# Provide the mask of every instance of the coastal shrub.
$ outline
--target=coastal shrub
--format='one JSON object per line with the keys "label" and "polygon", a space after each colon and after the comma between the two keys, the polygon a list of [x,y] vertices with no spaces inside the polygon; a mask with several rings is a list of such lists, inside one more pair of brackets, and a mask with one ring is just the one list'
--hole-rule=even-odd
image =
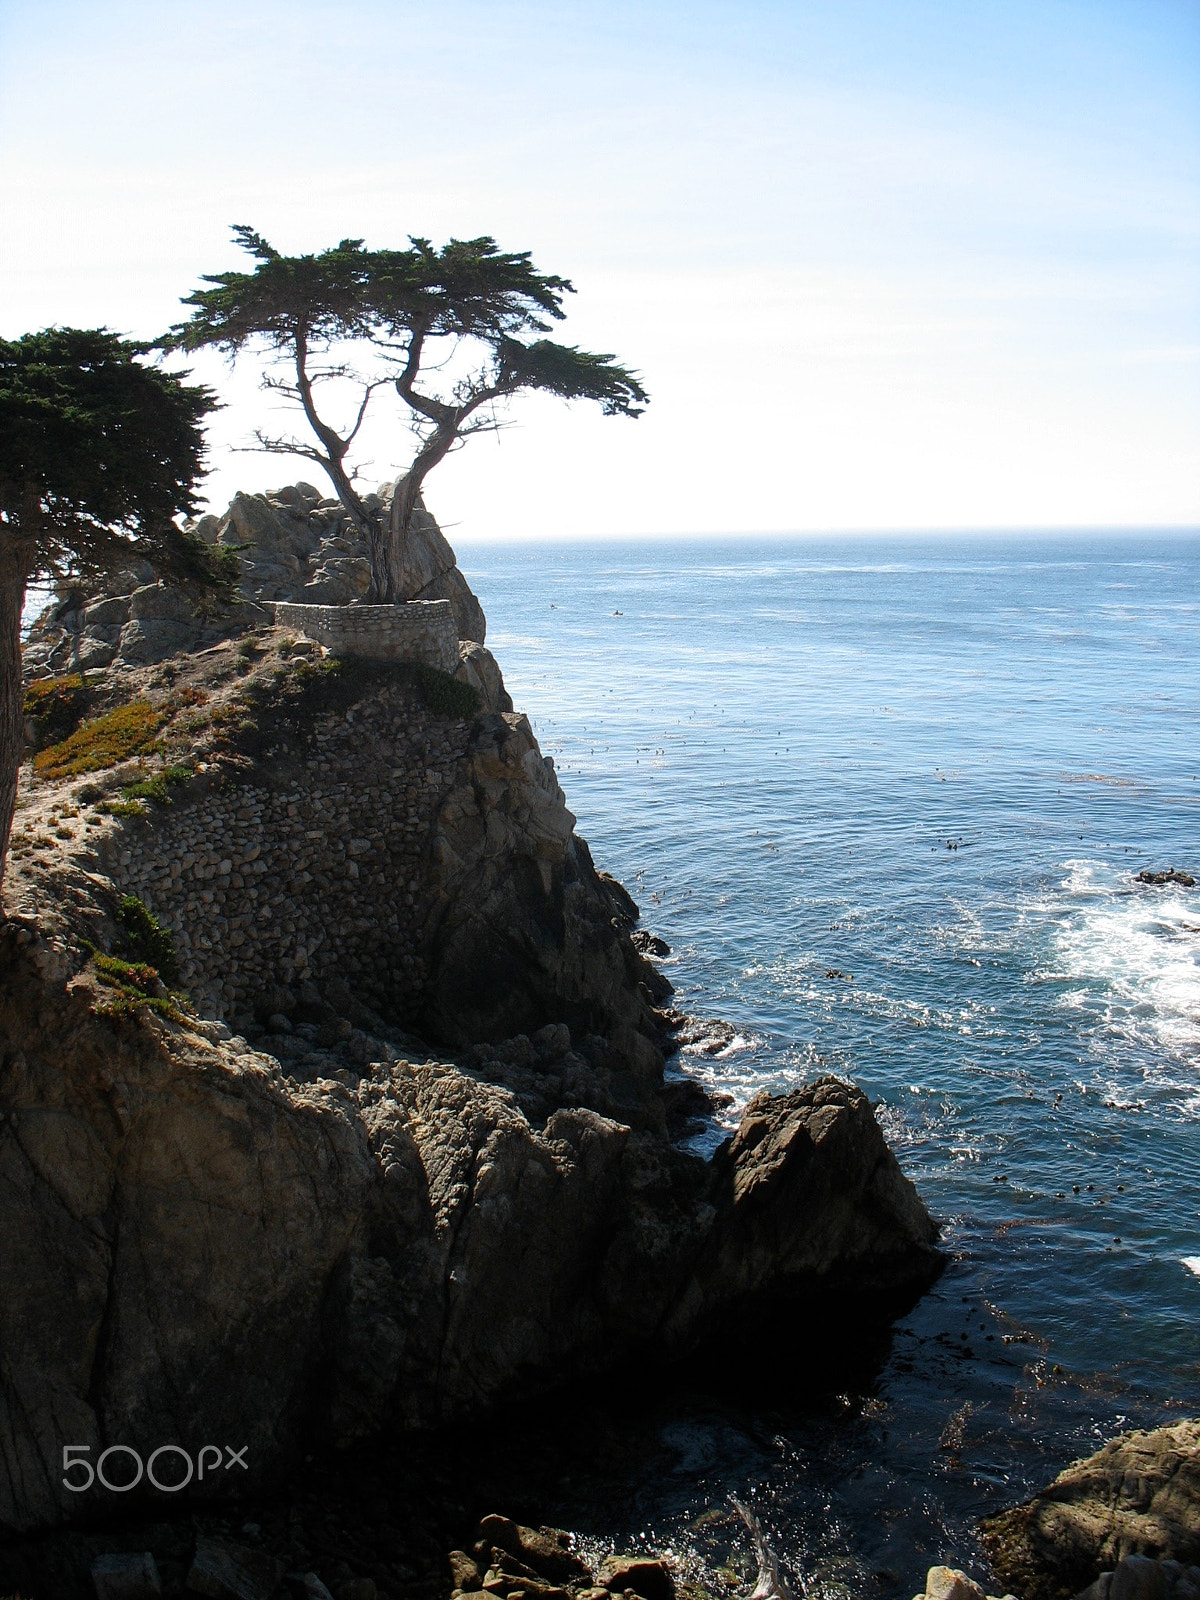
{"label": "coastal shrub", "polygon": [[132,962],[98,952],[93,955],[94,966],[100,975],[114,980],[122,986],[132,987],[145,996],[154,996],[161,985],[161,976],[154,967],[144,963]]}
{"label": "coastal shrub", "polygon": [[123,817],[142,816],[146,815],[146,806],[140,800],[130,799],[103,801],[96,806],[96,810],[103,814]]}
{"label": "coastal shrub", "polygon": [[98,1014],[110,1017],[128,1016],[146,1008],[173,1021],[185,1021],[179,1003],[181,996],[165,995],[157,992],[163,987],[160,974],[152,965],[127,961],[92,950],[93,962],[98,980],[113,993],[94,1008]]}
{"label": "coastal shrub", "polygon": [[124,958],[106,954],[85,939],[84,946],[91,957],[97,980],[110,993],[93,1008],[97,1014],[109,1017],[125,1017],[147,1009],[165,1018],[175,1021],[186,1021],[183,1008],[187,1003],[185,995],[167,992],[162,973],[157,966],[145,960]]}
{"label": "coastal shrub", "polygon": [[38,745],[54,744],[68,737],[79,724],[91,697],[90,688],[81,672],[34,682],[24,691],[23,714],[38,723]]}
{"label": "coastal shrub", "polygon": [[164,983],[169,986],[179,982],[179,964],[170,930],[165,929],[139,898],[133,895],[127,895],[122,898],[117,915],[128,957],[133,962],[154,968]]}
{"label": "coastal shrub", "polygon": [[208,718],[208,726],[217,741],[226,744],[255,732],[258,725],[251,706],[247,700],[240,697],[217,707]]}
{"label": "coastal shrub", "polygon": [[482,705],[482,698],[476,689],[431,666],[422,663],[414,666],[415,677],[427,708],[435,714],[468,721],[477,715]]}
{"label": "coastal shrub", "polygon": [[164,806],[173,803],[167,786],[186,782],[192,775],[192,770],[184,766],[169,766],[150,778],[124,787],[122,793],[126,801],[146,800]]}
{"label": "coastal shrub", "polygon": [[209,697],[206,691],[192,685],[185,685],[173,693],[167,702],[167,710],[172,714],[181,709],[205,704]]}
{"label": "coastal shrub", "polygon": [[250,546],[242,545],[215,545],[206,547],[209,561],[220,587],[203,589],[193,600],[193,614],[202,622],[226,615],[230,606],[237,603],[242,574],[242,563],[238,552]]}
{"label": "coastal shrub", "polygon": [[52,779],[68,777],[105,768],[152,748],[155,736],[169,714],[144,699],[117,708],[77,728],[70,736],[40,752],[34,759],[34,766],[42,777]]}
{"label": "coastal shrub", "polygon": [[318,681],[322,678],[339,677],[345,672],[345,664],[342,658],[332,655],[315,660],[305,657],[298,660],[294,673],[294,681],[303,684]]}

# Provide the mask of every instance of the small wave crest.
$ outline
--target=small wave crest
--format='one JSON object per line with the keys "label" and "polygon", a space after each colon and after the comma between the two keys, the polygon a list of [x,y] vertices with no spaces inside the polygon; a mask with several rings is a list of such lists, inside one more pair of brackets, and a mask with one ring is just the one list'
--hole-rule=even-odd
{"label": "small wave crest", "polygon": [[1200,894],[1183,888],[1143,885],[1100,862],[1069,861],[1056,909],[1049,968],[1036,972],[1036,979],[1064,982],[1061,1004],[1080,1013],[1096,1039],[1139,1048],[1162,1062],[1189,1068],[1183,1084],[1200,1111],[1200,1077],[1193,1070],[1200,1065]]}

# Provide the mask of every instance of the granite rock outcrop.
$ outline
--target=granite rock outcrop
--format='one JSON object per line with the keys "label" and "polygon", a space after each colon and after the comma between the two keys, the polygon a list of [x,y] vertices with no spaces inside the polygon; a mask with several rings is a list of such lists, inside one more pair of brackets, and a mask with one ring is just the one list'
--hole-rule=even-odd
{"label": "granite rock outcrop", "polygon": [[[101,669],[114,664],[147,665],[184,650],[198,650],[271,620],[270,602],[341,606],[364,600],[371,582],[365,541],[340,502],[301,482],[267,494],[236,494],[224,516],[206,515],[191,527],[204,540],[236,549],[242,565],[241,602],[222,615],[199,615],[184,594],[158,581],[152,569],[144,565],[107,577],[100,593],[66,584],[36,622],[25,649],[26,671],[38,674]],[[405,551],[403,599],[450,603],[460,640],[483,648],[487,628],[483,610],[457,566],[456,557],[431,514],[418,503]],[[386,518],[395,485],[387,484],[364,498],[368,511]]]}
{"label": "granite rock outcrop", "polygon": [[[1134,1581],[1151,1583],[1148,1593],[1170,1596],[1177,1581],[1193,1582],[1181,1569],[1200,1562],[1200,1420],[1190,1420],[1155,1430],[1130,1432],[1110,1441],[1097,1453],[1066,1468],[1050,1485],[1027,1502],[986,1520],[981,1526],[981,1539],[997,1574],[1025,1600],[1068,1600],[1115,1570],[1125,1569],[1119,1583],[1113,1576],[1100,1586],[1106,1594],[1135,1596]],[[1146,1557],[1144,1567],[1128,1560]]]}
{"label": "granite rock outcrop", "polygon": [[[575,1103],[567,1036],[545,1040],[545,1097],[562,1101],[539,1126],[523,1112],[517,1093],[468,1063],[398,1054],[385,1036],[355,1056],[328,1048],[325,1073],[292,1075],[277,1056],[211,1021],[116,1007],[64,935],[11,919],[0,934],[0,1230],[10,1243],[0,1315],[0,1523],[28,1529],[98,1508],[105,1494],[75,1495],[62,1486],[63,1444],[87,1447],[92,1461],[114,1444],[146,1456],[160,1445],[246,1447],[246,1476],[210,1475],[208,1492],[226,1494],[275,1480],[305,1440],[337,1443],[474,1416],[488,1403],[605,1366],[643,1347],[682,1344],[745,1290],[729,1244],[758,1237],[759,1288],[786,1296],[839,1288],[843,1261],[890,1259],[885,1281],[917,1291],[939,1270],[934,1225],[910,1194],[859,1091],[831,1079],[754,1114],[759,1135],[712,1164],[674,1148],[647,1116],[622,1121]],[[799,1191],[815,1206],[802,1221],[825,1245],[807,1254],[787,1246],[767,1268],[772,1239],[798,1231],[783,1215]],[[777,1180],[774,1205],[744,1165],[766,1143]],[[881,1215],[882,1193],[905,1197],[899,1217]],[[861,1140],[867,1149],[847,1179],[846,1155]]]}

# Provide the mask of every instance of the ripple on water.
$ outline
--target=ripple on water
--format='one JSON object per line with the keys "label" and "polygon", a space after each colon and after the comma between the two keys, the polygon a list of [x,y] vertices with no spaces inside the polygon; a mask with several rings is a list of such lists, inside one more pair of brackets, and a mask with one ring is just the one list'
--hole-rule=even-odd
{"label": "ripple on water", "polygon": [[1142,866],[1199,866],[1200,773],[1194,769],[1200,551],[1192,541],[677,542],[666,548],[477,551],[463,562],[489,616],[510,691],[532,717],[598,862],[632,886],[648,924],[674,947],[671,975],[681,1010],[731,1024],[717,1050],[685,1052],[677,1066],[732,1099],[696,1147],[712,1148],[753,1094],[831,1072],[863,1085],[902,1164],[944,1226],[950,1268],[872,1362],[848,1376],[830,1352],[824,1400],[758,1352],[716,1361],[695,1396],[621,1422],[627,1476],[600,1512],[563,1502],[562,1517],[634,1547],[643,1534],[674,1546],[686,1570],[728,1575],[746,1548],[726,1509],[729,1492],[754,1499],[791,1572],[817,1592],[911,1596],[929,1563],[949,1557],[982,1575],[974,1519],[1019,1498],[1108,1433],[1194,1410],[1200,1359],[1195,1119],[1200,1112],[1200,891],[1136,884]]}

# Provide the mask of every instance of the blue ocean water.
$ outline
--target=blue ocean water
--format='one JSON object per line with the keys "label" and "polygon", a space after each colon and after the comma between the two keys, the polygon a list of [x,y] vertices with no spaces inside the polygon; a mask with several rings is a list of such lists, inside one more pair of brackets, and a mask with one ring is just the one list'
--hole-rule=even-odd
{"label": "blue ocean water", "polygon": [[744,1398],[663,1415],[645,1473],[633,1475],[615,1519],[630,1537],[656,1537],[703,1566],[706,1542],[694,1519],[732,1491],[757,1497],[808,1594],[911,1594],[927,1562],[952,1556],[981,1572],[974,1518],[1018,1498],[1113,1430],[1200,1411],[1200,890],[1140,884],[1143,867],[1200,870],[1200,542],[1194,536],[678,541],[463,547],[459,558],[489,617],[489,637],[517,706],[528,712],[598,862],[634,890],[646,924],[673,946],[666,967],[683,1010],[733,1023],[737,1035],[711,1055],[698,1046],[681,1065],[744,1103],[750,1093],[832,1069],[868,1090],[903,1165],[944,1227],[951,1269],[897,1332],[874,1379],[817,1420],[770,1419]]}

